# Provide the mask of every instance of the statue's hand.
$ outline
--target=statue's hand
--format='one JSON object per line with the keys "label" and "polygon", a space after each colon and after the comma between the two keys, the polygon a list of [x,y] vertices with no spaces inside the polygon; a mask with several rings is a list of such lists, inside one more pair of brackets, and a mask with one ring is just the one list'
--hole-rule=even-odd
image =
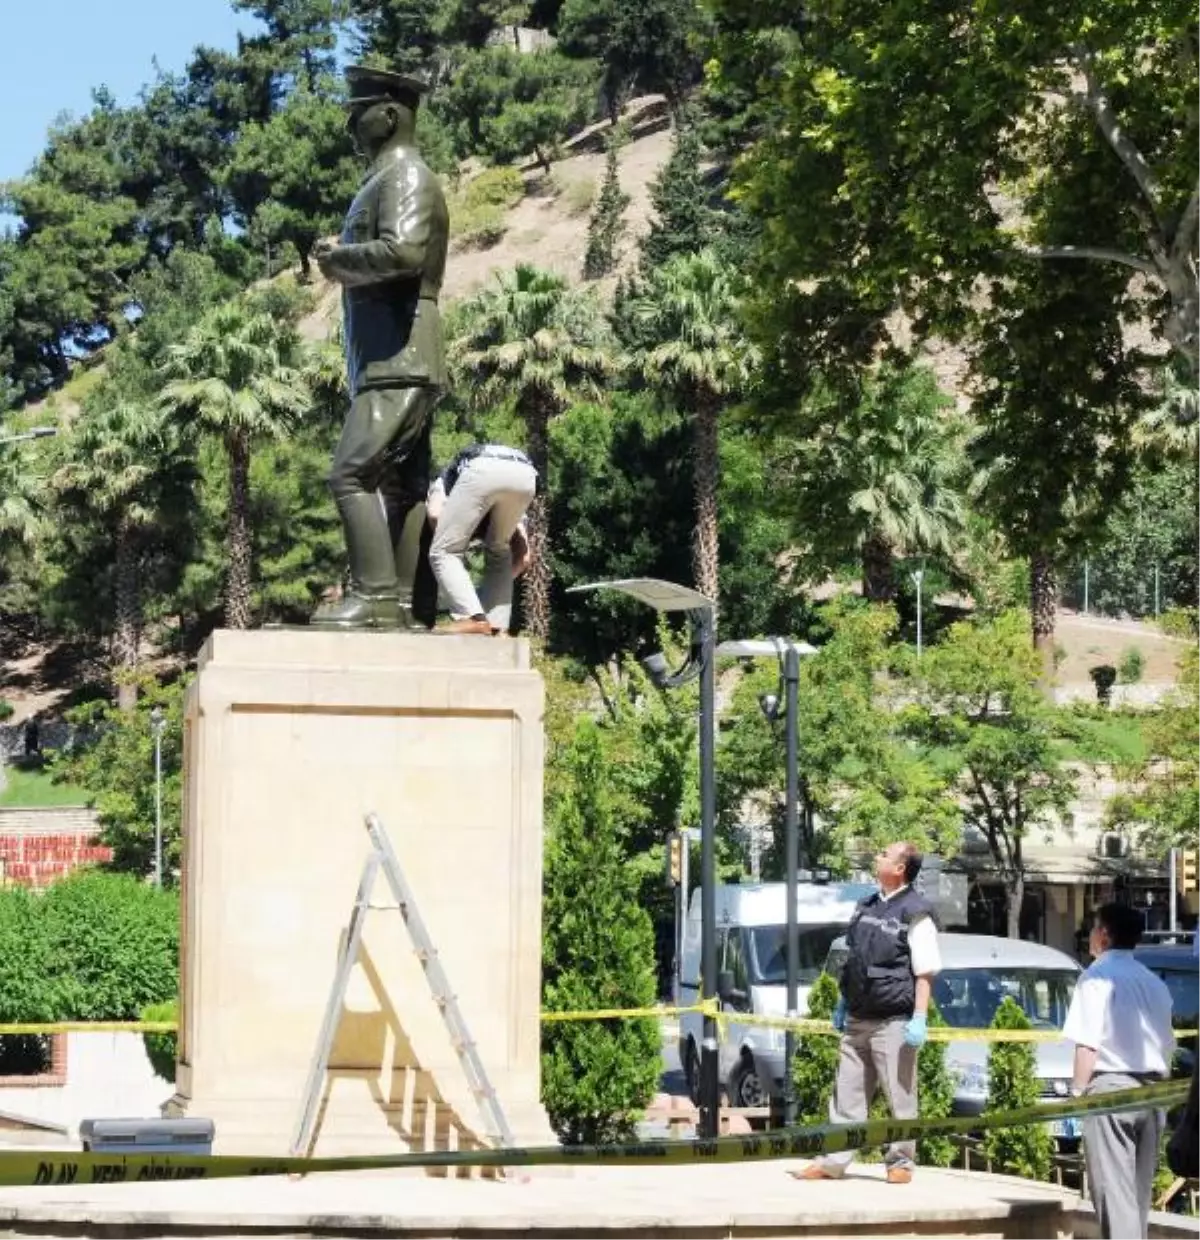
{"label": "statue's hand", "polygon": [[324,274],[328,274],[326,267],[329,257],[338,246],[339,242],[337,238],[321,238],[312,246],[311,257]]}

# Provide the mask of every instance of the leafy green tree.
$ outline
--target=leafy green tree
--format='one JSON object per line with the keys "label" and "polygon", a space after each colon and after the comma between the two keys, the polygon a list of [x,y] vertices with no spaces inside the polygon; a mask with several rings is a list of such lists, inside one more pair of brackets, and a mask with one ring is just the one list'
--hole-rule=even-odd
{"label": "leafy green tree", "polygon": [[532,154],[547,172],[554,151],[563,140],[586,125],[594,116],[595,74],[590,63],[571,60],[552,48],[523,54],[508,46],[492,46],[463,54],[439,100],[438,111],[455,133],[459,156],[480,155],[495,163],[513,163]]}
{"label": "leafy green tree", "polygon": [[228,566],[225,594],[225,622],[229,628],[246,628],[250,625],[252,584],[249,474],[253,448],[258,441],[286,437],[312,402],[302,371],[301,344],[293,326],[247,304],[231,303],[212,310],[181,342],[169,350],[162,374],[166,380],[161,397],[164,408],[183,420],[187,431],[218,436],[224,444],[229,470],[229,495],[227,541]]}
{"label": "leafy green tree", "polygon": [[402,72],[427,69],[440,45],[440,13],[443,7],[439,0],[349,0],[353,37],[351,46],[355,57],[361,61],[379,61],[381,66]]}
{"label": "leafy green tree", "polygon": [[[989,1091],[985,1114],[1036,1107],[1039,1101],[1036,1050],[1033,1044],[1022,1042],[995,1042],[989,1047],[988,1058]],[[998,1171],[1039,1180],[1048,1179],[1053,1151],[1053,1140],[1045,1124],[1031,1123],[1015,1128],[989,1128],[984,1135],[983,1153]],[[1004,997],[997,1010],[990,1027],[999,1030],[1029,1030],[1032,1023],[1019,1005],[1010,997]]]}
{"label": "leafy green tree", "polygon": [[583,269],[584,278],[590,280],[598,279],[612,271],[616,263],[617,247],[625,227],[623,214],[632,199],[620,187],[618,155],[623,139],[617,130],[610,135],[607,145],[605,177],[588,227],[588,240]]}
{"label": "leafy green tree", "polygon": [[[823,632],[814,625],[808,635],[821,643],[817,654],[803,658],[798,692],[799,756],[805,812],[800,823],[809,856],[845,874],[854,856],[868,854],[889,843],[907,839],[926,852],[951,856],[960,841],[962,816],[954,795],[953,774],[943,770],[907,736],[899,706],[909,689],[904,679],[888,685],[894,655],[887,644],[896,627],[895,612],[888,608],[841,604],[827,606],[822,613]],[[775,848],[766,861],[766,873],[782,874],[784,802],[784,744],[758,710],[759,694],[778,691],[778,668],[761,665],[743,679],[734,692],[732,717],[719,748],[719,813],[727,830],[742,819],[748,799],[755,802],[774,828]],[[811,833],[812,814],[823,824],[819,833]]]}
{"label": "leafy green tree", "polygon": [[976,829],[984,840],[1005,890],[1008,937],[1019,938],[1026,877],[1024,842],[1034,831],[1050,832],[1059,822],[1068,824],[1078,781],[1062,756],[1056,713],[1040,691],[1040,658],[1028,644],[1028,617],[1013,611],[987,623],[962,622],[951,627],[942,641],[925,653],[919,671],[920,704],[906,712],[912,733],[946,753],[946,767],[958,771],[964,823]]}
{"label": "leafy green tree", "polygon": [[59,1004],[66,1020],[134,1020],[146,1005],[178,995],[180,918],[178,893],[154,888],[131,875],[81,871],[50,886],[42,897],[41,916],[44,922],[49,970],[60,992]]}
{"label": "leafy green tree", "polygon": [[336,66],[337,22],[341,15],[342,0],[231,0],[234,10],[248,12],[266,27],[265,35],[255,36],[254,42],[275,57],[282,71],[297,79],[309,91],[315,91],[321,77],[331,74]]}
{"label": "leafy green tree", "polygon": [[112,868],[144,877],[153,872],[156,819],[156,791],[154,775],[154,740],[150,712],[159,707],[165,724],[162,733],[163,881],[170,884],[180,864],[180,837],[182,808],[183,682],[161,685],[145,677],[135,711],[122,711],[103,699],[90,701],[68,711],[68,717],[86,740],[56,754],[51,767],[53,777],[84,788],[99,817],[102,842],[114,850]]}
{"label": "leafy green tree", "polygon": [[[496,281],[463,305],[451,325],[448,358],[460,386],[476,409],[511,401],[526,430],[526,446],[542,480],[548,479],[549,425],[575,399],[600,396],[602,383],[618,368],[614,348],[598,309],[590,295],[570,289],[564,278],[524,264],[498,275]],[[527,577],[526,612],[530,633],[544,641],[550,633],[551,544],[548,499],[543,491],[530,506],[528,521],[532,563]]]}
{"label": "leafy green tree", "polygon": [[310,276],[309,253],[317,239],[338,230],[343,212],[360,179],[360,169],[346,127],[343,109],[333,100],[306,89],[294,92],[283,106],[266,124],[250,123],[241,129],[223,177],[236,208],[238,222],[271,245],[290,243],[297,247],[305,279]]}
{"label": "leafy green tree", "polygon": [[178,428],[171,423],[162,409],[116,390],[110,394],[103,390],[72,426],[65,446],[65,459],[52,481],[62,509],[99,522],[112,542],[115,563],[113,644],[115,682],[120,709],[131,710],[137,698],[136,676],[143,619],[142,562],[146,544],[166,522],[164,509],[184,501],[191,479],[191,471]]}
{"label": "leafy green tree", "polygon": [[779,505],[793,515],[805,569],[820,575],[837,569],[850,553],[861,561],[864,597],[882,603],[896,596],[895,561],[902,557],[927,556],[953,566],[959,558],[967,524],[965,426],[928,368],[884,366],[866,373],[847,391],[822,385],[794,411],[788,410],[774,421],[785,419],[786,438],[781,436],[775,455],[780,478]]}
{"label": "leafy green tree", "polygon": [[[610,765],[599,730],[587,720],[580,721],[567,763],[571,781],[550,825],[544,907],[543,1010],[548,1012],[647,1006],[654,1001],[653,940],[649,918],[636,902],[613,812]],[[636,1118],[651,1099],[660,1073],[660,1035],[653,1019],[542,1024],[542,1098],[556,1131],[568,1143],[599,1143],[629,1138]]]}
{"label": "leafy green tree", "polygon": [[723,265],[709,250],[677,258],[650,273],[631,312],[654,341],[636,360],[647,383],[691,416],[693,435],[692,463],[696,513],[693,540],[693,569],[697,590],[716,601],[719,593],[719,545],[718,500],[720,481],[719,420],[722,409],[749,389],[757,354],[743,333],[738,314],[739,287],[734,272]]}
{"label": "leafy green tree", "polygon": [[716,244],[722,230],[721,216],[709,203],[709,193],[703,174],[704,153],[698,116],[693,109],[681,115],[676,125],[671,155],[650,185],[650,198],[654,213],[649,230],[640,243],[642,273],[646,274],[677,256],[693,255]]}
{"label": "leafy green tree", "polygon": [[635,5],[616,0],[565,0],[558,14],[557,35],[561,46],[568,55],[589,57],[600,61],[604,69],[604,91],[611,116],[616,117],[624,101],[634,90],[663,93],[677,107],[685,88],[699,75],[697,39],[702,23],[701,9],[691,0],[649,0]]}

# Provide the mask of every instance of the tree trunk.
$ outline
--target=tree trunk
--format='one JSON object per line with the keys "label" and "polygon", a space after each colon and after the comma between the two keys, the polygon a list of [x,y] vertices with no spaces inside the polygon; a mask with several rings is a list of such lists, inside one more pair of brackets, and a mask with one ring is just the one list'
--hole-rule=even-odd
{"label": "tree trunk", "polygon": [[1049,556],[1039,552],[1030,558],[1030,586],[1033,644],[1041,659],[1043,689],[1047,694],[1051,694],[1055,673],[1055,657],[1054,646],[1057,592],[1057,574],[1053,563]]}
{"label": "tree trunk", "polygon": [[227,567],[225,605],[225,624],[229,629],[248,629],[251,622],[251,544],[249,524],[249,483],[250,445],[244,433],[235,431],[226,438],[229,461],[229,502],[227,536]]}
{"label": "tree trunk", "polygon": [[539,402],[527,414],[529,453],[539,477],[539,492],[529,507],[527,517],[530,557],[530,566],[524,578],[524,607],[526,627],[532,636],[544,642],[550,637],[550,596],[551,584],[549,510],[545,488],[548,480],[548,432],[549,410]]}
{"label": "tree trunk", "polygon": [[871,602],[883,603],[893,601],[896,593],[893,569],[893,549],[885,537],[877,531],[872,531],[864,540],[861,550],[862,572],[862,586],[864,597]]}
{"label": "tree trunk", "polygon": [[718,425],[719,403],[712,392],[697,393],[695,408],[693,464],[694,475],[695,523],[693,534],[693,570],[697,590],[716,603],[719,595],[719,538],[718,499],[720,474]]}
{"label": "tree trunk", "polygon": [[118,708],[123,711],[135,710],[137,699],[137,686],[134,678],[138,665],[138,650],[141,622],[139,575],[139,558],[136,529],[123,517],[118,526],[116,541],[116,582],[114,648]]}
{"label": "tree trunk", "polygon": [[1010,883],[1006,885],[1006,899],[1007,937],[1014,939],[1020,939],[1020,920],[1024,897],[1025,883],[1022,866],[1018,865]]}

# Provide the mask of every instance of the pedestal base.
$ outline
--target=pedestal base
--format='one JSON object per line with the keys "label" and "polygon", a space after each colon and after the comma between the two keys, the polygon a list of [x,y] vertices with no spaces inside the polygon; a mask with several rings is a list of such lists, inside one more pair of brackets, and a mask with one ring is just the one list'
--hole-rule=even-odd
{"label": "pedestal base", "polygon": [[[177,1092],[168,1109],[214,1119],[216,1153],[286,1153],[292,1145],[324,1011],[369,843],[363,817],[372,810],[380,816],[518,1144],[542,1144],[554,1140],[539,1101],[541,903],[542,687],[523,643],[474,637],[283,631],[213,634],[186,705],[182,984]],[[472,1147],[488,1137],[405,925],[380,878],[331,1053],[311,1152],[329,1154]]]}

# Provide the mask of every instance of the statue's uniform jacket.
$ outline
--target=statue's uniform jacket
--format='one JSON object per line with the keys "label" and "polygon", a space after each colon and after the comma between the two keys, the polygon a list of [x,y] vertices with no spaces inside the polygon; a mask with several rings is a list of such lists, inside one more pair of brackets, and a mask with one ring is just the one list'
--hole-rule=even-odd
{"label": "statue's uniform jacket", "polygon": [[445,388],[447,382],[443,339],[437,301],[445,271],[449,226],[447,206],[438,180],[413,147],[399,147],[383,153],[373,165],[347,212],[339,246],[330,253],[326,272],[342,284],[345,343],[351,397],[370,389],[418,386]]}

